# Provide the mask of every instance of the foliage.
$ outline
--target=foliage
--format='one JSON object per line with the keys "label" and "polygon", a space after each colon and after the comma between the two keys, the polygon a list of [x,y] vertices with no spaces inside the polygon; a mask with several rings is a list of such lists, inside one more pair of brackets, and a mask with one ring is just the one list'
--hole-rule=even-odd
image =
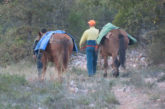
{"label": "foliage", "polygon": [[150,42],[149,47],[148,45],[149,51],[148,49],[148,54],[150,58],[153,62],[153,63],[157,64],[164,63],[165,61],[165,59],[162,57],[165,57],[165,45],[164,47],[165,39],[165,35],[164,37],[165,33],[165,32],[163,28],[162,29],[154,31],[153,33],[152,31],[152,36],[149,36],[153,38],[152,39]]}
{"label": "foliage", "polygon": [[[63,82],[54,81],[46,77],[44,81],[40,81],[35,79],[36,72],[34,72],[35,68],[32,64],[29,67],[29,63],[25,62],[21,63],[12,65],[7,68],[2,68],[1,72],[4,74],[0,74],[0,107],[4,109],[36,109],[40,108],[45,109],[80,109],[84,108],[86,109],[91,108],[90,104],[94,105],[96,109],[105,108],[115,109],[116,105],[120,104],[118,100],[115,96],[113,91],[112,90],[113,85],[116,85],[117,80],[114,79],[110,81],[105,80],[102,76],[99,78],[97,77],[104,72],[99,71],[99,75],[91,78],[88,78],[87,75],[86,71],[81,71],[81,75],[77,74],[77,70],[78,72],[80,70],[75,68],[75,69],[70,72],[66,72],[69,73],[63,78]],[[49,71],[53,72],[55,70],[53,69]],[[25,76],[19,76],[23,74],[24,72]],[[27,80],[26,81],[25,77],[27,78]],[[31,79],[28,79],[30,76]]]}
{"label": "foliage", "polygon": [[[67,108],[73,107],[73,106],[67,98],[65,103],[63,92],[61,92],[62,88],[61,84],[59,83],[50,82],[46,83],[45,81],[45,84],[41,82],[41,83],[37,82],[33,83],[30,83],[24,79],[26,78],[20,75],[0,74],[0,94],[1,92],[0,99],[0,107],[4,109],[23,109],[21,108],[28,109],[40,108],[41,107],[45,109],[45,108],[54,109],[54,107],[60,107],[60,109],[62,109],[67,106],[69,107]],[[50,104],[51,102],[51,106]]]}
{"label": "foliage", "polygon": [[7,93],[8,91],[12,90],[13,87],[17,87],[13,85],[16,85],[16,83],[19,87],[19,85],[23,85],[27,84],[27,81],[24,79],[25,78],[17,75],[10,76],[12,75],[6,75],[8,74],[4,75],[1,74],[0,77],[0,90],[1,88],[0,92],[2,93],[3,92]]}
{"label": "foliage", "polygon": [[157,2],[154,0],[128,0],[124,1],[122,0],[118,0],[118,2],[114,1],[112,2],[116,5],[115,6],[119,8],[114,20],[113,23],[121,27],[125,28],[128,32],[132,34],[138,38],[140,33],[142,29],[152,29],[157,21],[154,19],[158,17],[156,12],[155,9],[157,5]]}
{"label": "foliage", "polygon": [[33,41],[38,32],[42,28],[46,28],[49,30],[54,30],[61,29],[71,34],[75,37],[77,44],[84,30],[88,28],[87,21],[90,19],[95,19],[97,24],[96,27],[100,29],[108,22],[112,22],[116,25],[124,29],[129,33],[134,36],[138,39],[140,43],[144,43],[142,35],[147,32],[153,30],[159,31],[159,30],[164,22],[164,9],[163,0],[20,0],[1,0],[0,3],[0,54],[1,58],[0,60],[0,64],[13,61],[18,61],[28,56],[32,56],[32,49]]}

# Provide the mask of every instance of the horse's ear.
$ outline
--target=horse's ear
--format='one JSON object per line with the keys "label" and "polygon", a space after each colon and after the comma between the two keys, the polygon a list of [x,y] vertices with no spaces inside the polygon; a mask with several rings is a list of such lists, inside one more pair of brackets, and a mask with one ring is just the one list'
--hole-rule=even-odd
{"label": "horse's ear", "polygon": [[38,34],[40,38],[42,35],[42,33],[40,32]]}

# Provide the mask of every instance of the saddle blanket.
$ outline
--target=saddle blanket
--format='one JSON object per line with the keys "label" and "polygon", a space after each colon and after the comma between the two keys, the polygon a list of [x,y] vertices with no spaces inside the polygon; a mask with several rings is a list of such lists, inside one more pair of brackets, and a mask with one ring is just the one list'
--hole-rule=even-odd
{"label": "saddle blanket", "polygon": [[[120,28],[110,23],[107,23],[107,24],[103,26],[102,30],[101,30],[97,39],[96,40],[97,44],[100,44],[101,41],[104,36],[108,34],[108,32],[114,29],[118,29]],[[133,44],[137,42],[137,40],[131,36],[131,35],[127,33],[128,37],[130,40],[131,44]]]}
{"label": "saddle blanket", "polygon": [[39,49],[42,50],[46,50],[47,44],[48,44],[50,39],[53,33],[54,34],[58,34],[56,33],[61,34],[66,34],[72,38],[73,42],[74,45],[73,50],[74,51],[78,52],[78,49],[76,44],[73,38],[73,35],[72,37],[69,33],[68,35],[65,31],[59,30],[55,30],[57,31],[52,31],[46,32],[46,34],[40,39],[35,48],[35,52],[39,50]]}

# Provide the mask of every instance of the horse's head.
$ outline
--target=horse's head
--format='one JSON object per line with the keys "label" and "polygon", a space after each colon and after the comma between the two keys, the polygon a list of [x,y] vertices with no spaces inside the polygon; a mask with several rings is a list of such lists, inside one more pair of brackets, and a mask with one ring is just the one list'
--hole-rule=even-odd
{"label": "horse's head", "polygon": [[41,33],[43,32],[39,32],[38,35],[38,39],[40,40],[43,34]]}

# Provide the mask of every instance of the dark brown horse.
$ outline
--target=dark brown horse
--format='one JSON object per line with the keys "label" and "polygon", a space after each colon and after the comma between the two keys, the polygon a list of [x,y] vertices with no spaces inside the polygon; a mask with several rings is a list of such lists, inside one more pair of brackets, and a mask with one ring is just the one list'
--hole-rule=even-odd
{"label": "dark brown horse", "polygon": [[126,51],[129,41],[127,34],[124,30],[118,29],[113,29],[115,30],[111,30],[105,37],[104,36],[99,46],[99,49],[100,53],[104,60],[104,71],[105,69],[104,77],[108,76],[107,75],[108,63],[108,56],[112,56],[112,64],[113,72],[114,70],[113,76],[118,77],[119,75],[119,67],[120,65],[125,68],[126,52]]}
{"label": "dark brown horse", "polygon": [[73,47],[73,42],[71,38],[66,34],[53,34],[50,39],[49,43],[45,51],[42,51],[43,54],[41,60],[43,65],[42,72],[41,76],[39,78],[42,80],[44,80],[46,72],[48,60],[49,61],[54,63],[56,68],[57,68],[58,74],[58,79],[61,80],[62,72],[64,72],[67,67],[69,59],[69,58],[71,55]]}

